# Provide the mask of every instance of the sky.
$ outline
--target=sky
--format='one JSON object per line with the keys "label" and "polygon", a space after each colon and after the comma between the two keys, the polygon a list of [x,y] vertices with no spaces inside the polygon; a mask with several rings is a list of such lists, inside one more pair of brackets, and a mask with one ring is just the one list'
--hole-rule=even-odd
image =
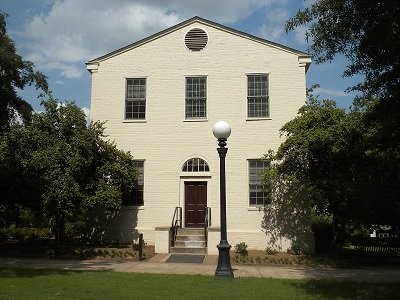
{"label": "sky", "polygon": [[[86,114],[90,114],[90,98],[91,76],[86,69],[86,62],[177,24],[194,16],[198,16],[250,34],[306,52],[308,45],[305,41],[305,28],[298,28],[287,35],[284,30],[284,23],[299,10],[309,5],[313,0],[136,0],[0,0],[0,9],[8,14],[6,30],[15,43],[18,53],[26,60],[32,61],[38,70],[46,75],[54,97],[62,101],[73,101],[84,110]],[[347,88],[355,84],[355,79],[341,77],[347,63],[343,57],[336,57],[332,62],[319,65],[312,63],[307,74],[307,86],[320,83],[320,88],[313,93],[323,99],[327,98],[336,100],[340,107],[349,108],[355,95],[344,92]],[[40,104],[31,88],[20,92],[23,99],[27,101],[37,110],[41,110]]]}

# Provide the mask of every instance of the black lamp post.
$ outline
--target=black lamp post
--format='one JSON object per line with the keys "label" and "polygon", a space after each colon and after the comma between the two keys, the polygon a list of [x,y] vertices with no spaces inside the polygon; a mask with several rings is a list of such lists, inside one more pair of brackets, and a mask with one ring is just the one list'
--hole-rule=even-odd
{"label": "black lamp post", "polygon": [[230,256],[229,252],[231,247],[227,240],[227,232],[226,209],[226,192],[225,159],[228,148],[225,148],[227,139],[231,133],[231,129],[229,124],[223,121],[220,121],[215,124],[213,128],[213,132],[214,136],[218,139],[218,143],[219,147],[217,150],[219,154],[220,160],[220,205],[221,239],[219,245],[217,245],[219,252],[218,263],[217,268],[215,272],[215,276],[218,277],[233,278],[234,276],[230,261]]}

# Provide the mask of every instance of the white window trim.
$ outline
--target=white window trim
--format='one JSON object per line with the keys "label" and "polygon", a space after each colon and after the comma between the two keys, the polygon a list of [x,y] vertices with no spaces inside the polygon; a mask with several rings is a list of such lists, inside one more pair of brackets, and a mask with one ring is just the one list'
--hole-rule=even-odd
{"label": "white window trim", "polygon": [[266,203],[260,204],[250,205],[250,192],[249,188],[250,184],[250,178],[249,174],[250,168],[250,161],[254,161],[257,160],[261,161],[261,160],[265,161],[269,161],[268,159],[258,158],[250,158],[248,159],[247,160],[247,207],[248,205],[247,210],[250,211],[260,211],[264,210],[265,204]]}
{"label": "white window trim", "polygon": [[[255,121],[272,120],[271,105],[271,100],[270,102],[271,96],[271,88],[270,90],[271,84],[271,73],[269,72],[262,72],[259,71],[255,72],[246,72],[245,75],[245,100],[246,98],[245,105],[245,111],[246,121]],[[248,117],[248,76],[250,75],[267,75],[268,77],[268,108],[269,116],[267,117]]]}
{"label": "white window trim", "polygon": [[[149,81],[148,76],[125,76],[124,79],[124,100],[123,119],[122,123],[145,123],[147,122],[148,102],[148,83]],[[145,111],[145,118],[143,119],[126,119],[126,96],[127,80],[130,79],[146,79],[146,86]]]}
{"label": "white window trim", "polygon": [[132,159],[135,161],[139,161],[143,162],[143,204],[122,204],[122,208],[124,209],[139,210],[144,210],[145,208],[145,171],[146,159]]}
{"label": "white window trim", "polygon": [[[208,93],[209,89],[208,86],[209,84],[208,75],[184,75],[183,90],[183,122],[208,122],[208,108],[209,110],[208,103],[209,96]],[[200,118],[186,119],[186,78],[188,78],[189,77],[198,77],[200,78],[205,77],[206,79],[206,117],[204,118]],[[202,51],[198,51],[196,52],[200,52]]]}

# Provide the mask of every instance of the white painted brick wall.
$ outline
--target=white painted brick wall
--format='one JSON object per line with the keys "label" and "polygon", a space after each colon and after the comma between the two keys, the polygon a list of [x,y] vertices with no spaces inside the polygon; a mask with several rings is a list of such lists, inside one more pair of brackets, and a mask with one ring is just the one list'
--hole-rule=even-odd
{"label": "white painted brick wall", "polygon": [[[181,177],[181,165],[191,157],[201,157],[210,164],[210,177],[198,178],[208,182],[208,206],[212,207],[213,225],[219,227],[219,158],[216,150],[217,142],[212,133],[212,127],[218,120],[224,120],[231,124],[232,133],[228,141],[228,152],[226,160],[227,179],[228,227],[232,244],[244,241],[252,248],[265,248],[267,239],[261,228],[263,212],[248,209],[248,170],[247,159],[259,158],[270,149],[277,149],[282,140],[279,136],[279,129],[296,115],[299,107],[305,103],[305,67],[299,67],[298,55],[201,24],[192,24],[160,38],[101,62],[97,71],[92,76],[91,116],[93,120],[106,121],[106,132],[119,148],[130,151],[136,159],[145,159],[145,205],[137,212],[137,231],[143,232],[146,242],[154,243],[154,227],[170,225],[175,206],[184,206],[183,191],[184,180],[194,180]],[[267,120],[247,121],[246,75],[250,73],[268,73],[271,118]],[[185,96],[185,76],[207,75],[207,122],[184,122]],[[124,122],[125,78],[147,77],[146,122]],[[208,34],[209,42],[205,49],[199,52],[191,52],[184,46],[184,35],[193,27],[203,28]]]}

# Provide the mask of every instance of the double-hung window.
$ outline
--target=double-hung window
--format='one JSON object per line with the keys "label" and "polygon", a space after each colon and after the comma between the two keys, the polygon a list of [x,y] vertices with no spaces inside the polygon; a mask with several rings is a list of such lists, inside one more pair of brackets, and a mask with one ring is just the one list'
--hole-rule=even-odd
{"label": "double-hung window", "polygon": [[144,161],[142,160],[135,160],[134,163],[135,166],[137,171],[137,176],[134,182],[134,184],[132,190],[130,194],[124,201],[124,205],[129,205],[140,206],[144,204],[144,199],[143,195],[144,187]]}
{"label": "double-hung window", "polygon": [[146,111],[146,78],[132,78],[126,80],[126,90],[125,113],[125,120],[144,120]]}
{"label": "double-hung window", "polygon": [[269,102],[268,79],[268,74],[255,74],[253,75],[247,75],[247,114],[248,118],[264,118],[269,117]]}
{"label": "double-hung window", "polygon": [[268,198],[268,194],[263,184],[262,185],[262,180],[260,174],[270,166],[270,161],[266,160],[259,159],[255,160],[248,160],[249,166],[249,206],[262,206],[266,204],[270,203],[270,199]]}
{"label": "double-hung window", "polygon": [[207,115],[206,114],[207,87],[207,79],[204,75],[203,77],[186,77],[186,82],[185,105],[185,119],[206,119]]}

